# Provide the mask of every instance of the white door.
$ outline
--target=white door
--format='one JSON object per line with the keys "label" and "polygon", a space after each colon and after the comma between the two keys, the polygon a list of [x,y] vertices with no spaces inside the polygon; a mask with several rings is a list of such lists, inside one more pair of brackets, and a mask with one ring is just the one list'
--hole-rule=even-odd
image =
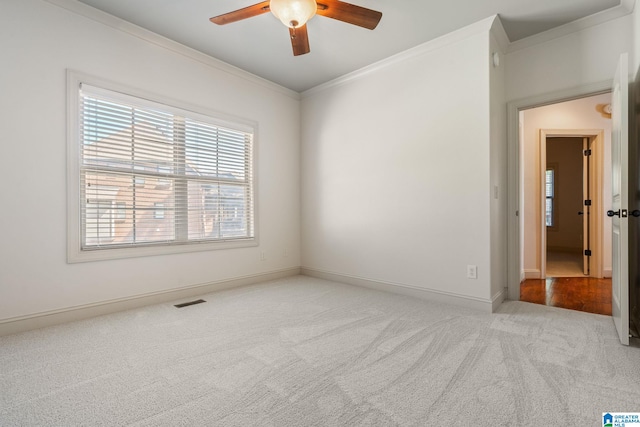
{"label": "white door", "polygon": [[627,216],[628,202],[628,62],[628,56],[625,52],[620,58],[614,80],[612,92],[612,210],[607,213],[612,219],[612,315],[621,343],[629,346],[629,288],[628,265],[628,220]]}

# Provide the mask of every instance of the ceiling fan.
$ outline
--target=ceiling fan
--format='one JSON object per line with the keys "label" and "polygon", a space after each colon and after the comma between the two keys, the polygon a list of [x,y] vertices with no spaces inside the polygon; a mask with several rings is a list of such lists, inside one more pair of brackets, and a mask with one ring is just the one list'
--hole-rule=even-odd
{"label": "ceiling fan", "polygon": [[316,14],[338,20],[372,30],[376,27],[382,16],[380,12],[337,0],[278,0],[268,0],[241,9],[210,18],[210,21],[219,25],[223,25],[241,20],[266,13],[270,11],[289,29],[294,56],[302,55],[310,52],[306,22]]}

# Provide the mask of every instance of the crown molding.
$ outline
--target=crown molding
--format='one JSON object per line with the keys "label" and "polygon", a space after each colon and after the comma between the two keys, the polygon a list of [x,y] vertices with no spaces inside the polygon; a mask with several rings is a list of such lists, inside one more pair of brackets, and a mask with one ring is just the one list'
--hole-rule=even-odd
{"label": "crown molding", "polygon": [[495,15],[429,41],[317,86],[300,93],[263,78],[196,50],[85,4],[75,0],[44,0],[44,1],[133,36],[163,48],[244,80],[251,83],[297,100],[314,95],[330,88],[340,86],[397,63],[447,46],[484,31],[492,31],[503,53],[511,53],[550,41],[627,15],[633,12],[637,0],[621,0],[620,5],[526,38],[513,42],[509,41],[499,16]]}
{"label": "crown molding", "polygon": [[502,21],[499,15],[495,15],[494,20],[491,27],[491,34],[493,34],[500,48],[502,53],[506,52],[510,44],[510,41],[503,26]]}
{"label": "crown molding", "polygon": [[490,31],[497,15],[493,15],[480,21],[421,44],[357,70],[302,92],[302,98],[309,97],[329,89],[340,86],[393,65],[424,54],[437,50],[465,39],[477,34]]}
{"label": "crown molding", "polygon": [[251,83],[300,101],[300,93],[289,89],[220,60],[155,33],[90,6],[75,0],[44,0],[44,1],[102,24],[123,32],[170,51],[206,65],[220,71],[227,73]]}
{"label": "crown molding", "polygon": [[636,0],[621,0],[620,5],[605,10],[551,29],[517,41],[511,42],[508,46],[506,53],[514,52],[534,46],[584,30],[627,15],[633,12]]}

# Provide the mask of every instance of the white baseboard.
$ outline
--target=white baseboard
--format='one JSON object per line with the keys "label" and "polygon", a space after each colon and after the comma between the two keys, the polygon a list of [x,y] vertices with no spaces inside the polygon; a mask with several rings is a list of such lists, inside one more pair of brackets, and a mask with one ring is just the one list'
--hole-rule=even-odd
{"label": "white baseboard", "polygon": [[529,270],[524,270],[524,279],[540,279],[541,277],[541,273],[539,269],[531,269]]}
{"label": "white baseboard", "polygon": [[[540,279],[541,277],[540,271],[536,269],[531,269],[533,270],[524,270],[523,275],[521,275],[521,281],[527,279]],[[604,269],[603,272],[603,278],[611,278],[612,276],[612,270],[610,269]]]}
{"label": "white baseboard", "polygon": [[137,308],[150,305],[176,301],[226,289],[234,288],[301,274],[309,276],[418,298],[426,300],[445,303],[464,307],[486,312],[494,312],[505,299],[505,295],[503,291],[497,293],[489,300],[403,284],[385,282],[313,269],[312,268],[294,268],[193,285],[181,288],[144,294],[118,299],[60,309],[0,320],[0,336],[23,332],[36,329]]}
{"label": "white baseboard", "polygon": [[0,320],[0,336],[2,336],[89,318],[150,305],[169,302],[201,295],[221,290],[239,287],[300,274],[300,267],[282,270],[193,285],[180,288],[138,295],[130,297],[106,301],[28,315]]}
{"label": "white baseboard", "polygon": [[414,297],[430,301],[439,302],[473,309],[489,313],[493,312],[495,307],[499,306],[503,298],[503,292],[498,292],[492,300],[478,298],[409,285],[396,283],[392,283],[347,275],[302,267],[301,274],[309,276],[342,283],[408,296]]}

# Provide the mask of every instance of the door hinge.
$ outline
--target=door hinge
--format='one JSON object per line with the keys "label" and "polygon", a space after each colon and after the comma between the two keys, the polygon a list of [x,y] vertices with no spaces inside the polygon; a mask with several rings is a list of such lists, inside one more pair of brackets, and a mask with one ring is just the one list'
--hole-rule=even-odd
{"label": "door hinge", "polygon": [[584,200],[584,206],[590,206],[592,205],[592,201],[590,200]]}
{"label": "door hinge", "polygon": [[592,254],[591,250],[589,249],[587,250],[585,250],[584,253],[585,256],[591,256]]}
{"label": "door hinge", "polygon": [[592,154],[592,150],[590,149],[585,150],[583,152],[585,157],[586,156],[591,156]]}

